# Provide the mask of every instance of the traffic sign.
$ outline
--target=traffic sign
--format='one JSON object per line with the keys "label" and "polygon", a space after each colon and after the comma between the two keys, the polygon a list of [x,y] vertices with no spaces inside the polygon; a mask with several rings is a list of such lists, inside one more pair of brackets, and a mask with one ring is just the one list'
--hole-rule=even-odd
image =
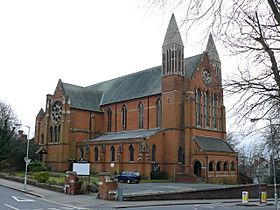
{"label": "traffic sign", "polygon": [[28,163],[28,165],[31,161],[31,159],[27,159],[27,157],[24,157],[24,161]]}

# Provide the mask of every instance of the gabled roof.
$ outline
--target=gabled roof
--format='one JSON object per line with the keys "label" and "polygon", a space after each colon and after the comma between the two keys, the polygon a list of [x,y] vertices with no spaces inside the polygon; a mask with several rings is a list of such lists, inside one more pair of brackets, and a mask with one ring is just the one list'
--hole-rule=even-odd
{"label": "gabled roof", "polygon": [[201,54],[199,54],[185,59],[185,77],[187,78],[191,78],[198,67],[202,59],[203,55],[203,53]]}
{"label": "gabled roof", "polygon": [[134,99],[157,94],[161,93],[161,66],[156,67],[152,68],[132,74],[121,77],[111,80],[100,83],[87,87],[86,88],[87,90],[92,91],[97,90],[103,93],[103,96],[100,102],[100,105],[103,105],[123,101]]}
{"label": "gabled roof", "polygon": [[178,26],[176,22],[176,20],[174,14],[172,14],[168,27],[166,33],[163,44],[163,46],[167,46],[168,45],[173,44],[175,43],[180,45],[183,46],[182,38],[181,37]]}
{"label": "gabled roof", "polygon": [[197,144],[203,151],[216,152],[227,152],[234,153],[234,151],[229,145],[229,144],[221,139],[216,138],[212,137],[207,137],[197,136],[192,139],[197,143]]}
{"label": "gabled roof", "polygon": [[90,141],[88,142],[108,141],[117,140],[139,139],[141,139],[149,137],[155,135],[155,134],[160,132],[164,130],[161,128],[152,128],[154,129],[142,130],[133,130],[129,131],[113,132],[106,133],[96,138],[88,140]]}
{"label": "gabled roof", "polygon": [[70,98],[71,104],[71,106],[77,108],[82,109],[86,109],[96,111],[101,111],[100,106],[100,102],[103,94],[104,93],[98,90],[89,90],[86,88],[70,84],[66,83],[62,83],[65,95]]}
{"label": "gabled roof", "polygon": [[37,118],[42,118],[44,115],[45,114],[42,108],[41,108],[36,117]]}
{"label": "gabled roof", "polygon": [[[89,86],[83,87],[66,83],[62,83],[63,90],[66,97],[70,98],[71,106],[75,108],[91,110],[101,112],[100,106],[123,101],[154,95],[161,94],[162,86],[161,81],[162,73],[161,66],[157,66],[142,71],[127,75],[114,79]],[[203,54],[199,54],[185,59],[185,78],[191,78],[191,77],[197,68],[202,58]]]}

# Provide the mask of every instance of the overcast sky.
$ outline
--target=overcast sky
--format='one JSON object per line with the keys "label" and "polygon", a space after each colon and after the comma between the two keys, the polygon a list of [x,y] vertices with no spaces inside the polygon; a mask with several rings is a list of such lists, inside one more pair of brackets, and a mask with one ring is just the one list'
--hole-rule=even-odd
{"label": "overcast sky", "polygon": [[[31,127],[31,136],[34,135],[35,118],[41,108],[45,109],[46,94],[53,94],[59,78],[64,82],[82,86],[86,86],[156,66],[161,64],[161,48],[166,30],[172,13],[174,13],[179,25],[184,16],[183,11],[166,9],[162,11],[150,9],[140,0],[104,0],[100,1],[86,0],[81,1],[63,0],[45,1],[35,0],[31,1],[13,0],[0,1],[0,70],[1,74],[0,91],[0,100],[10,104],[21,123]],[[187,43],[183,28],[181,30],[182,37],[185,44],[185,57],[191,56],[200,53],[205,49],[206,41],[200,42],[202,36],[193,30],[188,36]],[[231,62],[219,46],[217,47],[222,59],[224,77],[231,71],[231,65],[225,66]]]}

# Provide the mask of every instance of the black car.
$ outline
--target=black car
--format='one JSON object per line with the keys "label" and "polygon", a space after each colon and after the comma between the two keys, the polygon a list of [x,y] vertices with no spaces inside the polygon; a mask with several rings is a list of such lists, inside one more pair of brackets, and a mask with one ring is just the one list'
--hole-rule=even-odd
{"label": "black car", "polygon": [[120,182],[121,181],[129,183],[139,183],[141,179],[140,173],[139,172],[135,172],[126,171],[122,172],[114,178],[116,178],[116,181]]}

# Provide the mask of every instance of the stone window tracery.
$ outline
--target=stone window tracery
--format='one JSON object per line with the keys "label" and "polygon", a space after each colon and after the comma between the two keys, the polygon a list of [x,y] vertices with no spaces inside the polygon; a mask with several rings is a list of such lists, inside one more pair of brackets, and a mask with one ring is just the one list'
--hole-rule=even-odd
{"label": "stone window tracery", "polygon": [[138,106],[138,127],[139,129],[143,129],[144,127],[144,106],[142,102],[140,102]]}
{"label": "stone window tracery", "polygon": [[122,129],[125,130],[127,129],[127,109],[126,105],[123,105],[122,108]]}
{"label": "stone window tracery", "polygon": [[112,131],[112,111],[110,107],[109,107],[107,111],[107,131],[110,132]]}
{"label": "stone window tracery", "polygon": [[129,161],[134,161],[134,149],[133,145],[130,145],[129,148]]}
{"label": "stone window tracery", "polygon": [[115,160],[115,147],[113,146],[112,145],[110,149],[111,155],[111,161],[114,162]]}
{"label": "stone window tracery", "polygon": [[161,127],[162,119],[162,110],[161,101],[159,98],[156,103],[156,127]]}

